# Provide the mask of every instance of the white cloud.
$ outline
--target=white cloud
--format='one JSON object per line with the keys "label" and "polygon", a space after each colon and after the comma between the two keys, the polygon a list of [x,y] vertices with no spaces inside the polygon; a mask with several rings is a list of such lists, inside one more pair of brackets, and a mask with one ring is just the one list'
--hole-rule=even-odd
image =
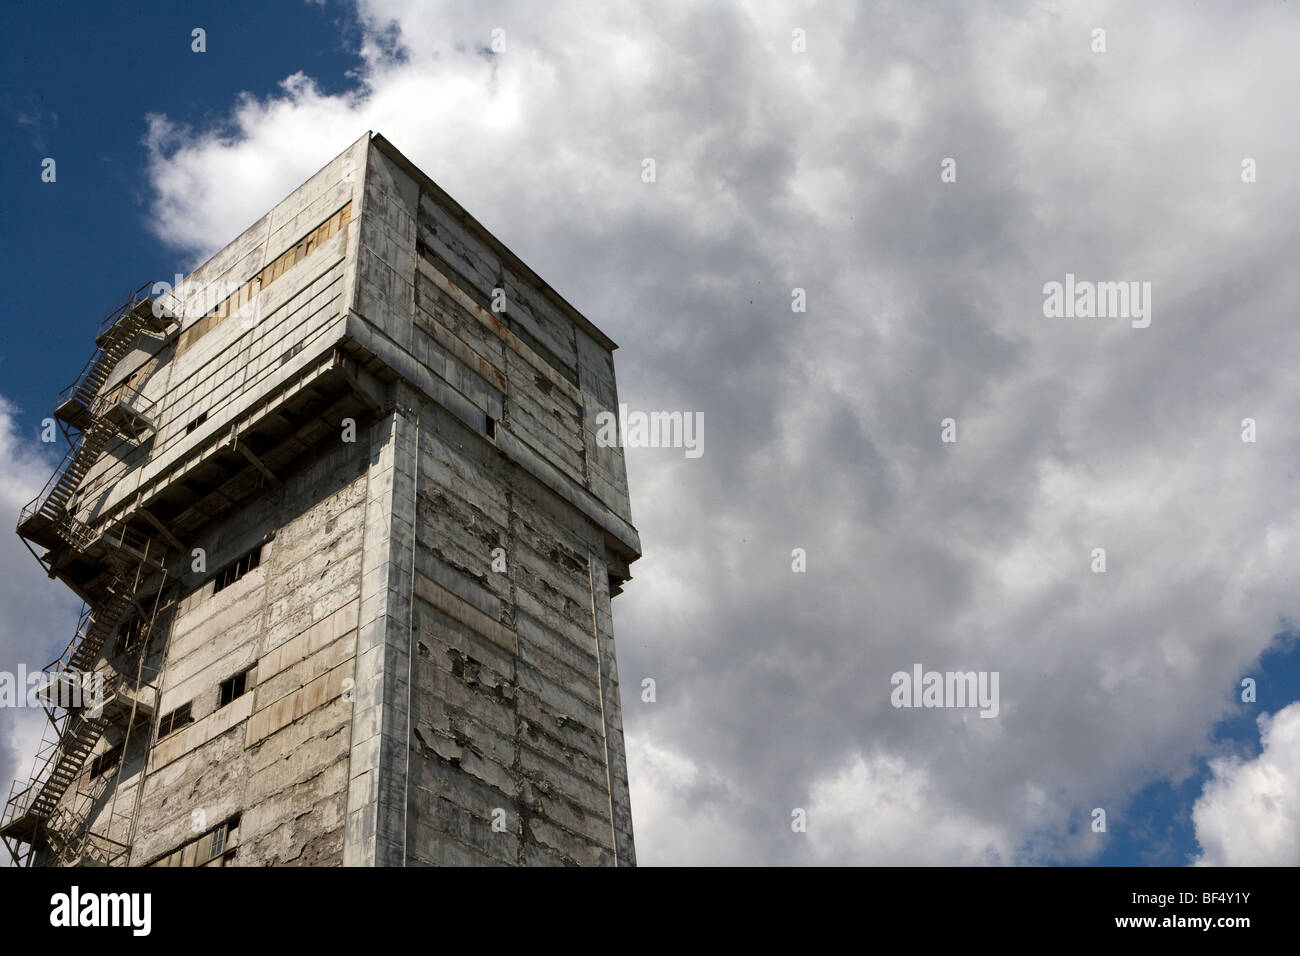
{"label": "white cloud", "polygon": [[634,835],[638,866],[668,865],[683,866],[735,864],[747,860],[749,836],[745,824],[748,815],[744,800],[730,790],[719,776],[703,771],[688,756],[633,734],[626,734],[630,788],[635,818]]}
{"label": "white cloud", "polygon": [[1195,830],[1202,852],[1196,863],[1203,865],[1236,866],[1300,866],[1300,700],[1273,714],[1259,717],[1262,752],[1255,759],[1226,758],[1211,761],[1212,778],[1207,782],[1192,811]]}
{"label": "white cloud", "polygon": [[1002,826],[971,816],[962,806],[946,797],[944,784],[898,755],[880,754],[870,756],[858,755],[835,775],[813,785],[808,812],[808,838],[815,847],[817,860],[843,865],[899,866],[904,865],[995,865],[1013,862],[1015,836]]}
{"label": "white cloud", "polygon": [[[16,673],[21,664],[30,672],[44,667],[74,634],[80,602],[61,584],[49,579],[16,534],[0,534],[0,660],[0,669]],[[44,487],[58,461],[34,433],[25,436],[18,431],[13,406],[0,396],[0,518],[16,521],[20,510]],[[27,780],[46,719],[43,710],[0,707],[0,799],[8,799],[13,780]]]}

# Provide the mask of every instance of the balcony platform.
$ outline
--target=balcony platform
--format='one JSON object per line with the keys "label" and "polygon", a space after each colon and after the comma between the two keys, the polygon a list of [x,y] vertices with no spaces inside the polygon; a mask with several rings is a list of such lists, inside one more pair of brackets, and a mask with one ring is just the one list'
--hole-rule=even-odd
{"label": "balcony platform", "polygon": [[0,837],[8,840],[36,845],[42,838],[44,819],[38,816],[33,812],[33,808],[29,806],[24,812],[6,821],[0,828]]}
{"label": "balcony platform", "polygon": [[122,435],[138,443],[145,437],[157,431],[152,417],[125,396],[107,404],[100,413],[103,419],[112,425]]}
{"label": "balcony platform", "polygon": [[55,407],[53,414],[55,418],[80,431],[84,431],[90,423],[90,411],[75,395],[71,395]]}
{"label": "balcony platform", "polygon": [[57,548],[63,542],[53,530],[54,523],[51,519],[39,512],[34,512],[21,520],[17,526],[17,530],[20,536],[47,549]]}
{"label": "balcony platform", "polygon": [[144,482],[129,501],[101,516],[93,526],[94,536],[79,553],[64,545],[48,520],[32,515],[19,527],[23,536],[49,549],[43,560],[52,573],[85,598],[97,600],[107,582],[106,563],[110,549],[139,558],[144,553],[131,550],[134,542],[145,538],[168,543],[173,554],[206,525],[245,501],[274,488],[321,444],[339,439],[342,418],[354,418],[360,427],[379,411],[383,388],[353,357],[337,349],[323,355],[244,412],[238,428],[213,435],[168,470]]}
{"label": "balcony platform", "polygon": [[103,717],[113,725],[124,726],[130,721],[133,704],[135,708],[135,720],[137,724],[151,719],[154,713],[152,689],[144,688],[135,691],[121,684],[114,690],[110,691],[103,705]]}

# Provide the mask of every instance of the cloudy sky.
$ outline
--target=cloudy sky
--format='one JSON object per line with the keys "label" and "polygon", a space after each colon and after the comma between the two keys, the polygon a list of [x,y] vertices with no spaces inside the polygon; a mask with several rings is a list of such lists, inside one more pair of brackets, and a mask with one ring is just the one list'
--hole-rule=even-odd
{"label": "cloudy sky", "polygon": [[[692,4],[333,2],[263,9],[252,2],[71,17],[40,9],[11,14],[3,42],[3,268],[11,300],[0,343],[0,505],[14,514],[55,465],[37,424],[89,354],[94,323],[128,288],[195,267],[366,130],[381,132],[616,341],[620,397],[634,409],[702,412],[705,450],[629,449],[633,513],[646,552],[614,610],[638,857],[642,864],[920,863],[1300,864],[1300,407],[1298,285],[1300,13],[1295,4],[917,3]],[[77,608],[13,537],[0,537],[0,668],[42,665],[70,636]],[[891,675],[922,668],[999,674],[999,712],[893,707]],[[1151,283],[1146,318],[1045,316],[1045,284],[1078,281]],[[39,720],[0,710],[0,782],[26,770]],[[45,157],[57,160],[57,182],[40,182]],[[192,52],[194,27],[205,29],[206,52]]]}

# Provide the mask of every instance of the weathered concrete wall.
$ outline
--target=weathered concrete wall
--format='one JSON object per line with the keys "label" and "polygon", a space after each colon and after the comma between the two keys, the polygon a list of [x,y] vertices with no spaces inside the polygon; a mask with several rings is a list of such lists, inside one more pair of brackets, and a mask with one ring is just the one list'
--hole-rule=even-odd
{"label": "weathered concrete wall", "polygon": [[[554,306],[514,265],[384,150],[372,146],[367,168],[352,337],[401,375],[392,419],[376,437],[384,445],[389,549],[381,565],[365,572],[346,862],[401,865],[488,862],[516,864],[632,864],[634,855],[609,604],[609,581],[640,548],[630,518],[621,448],[598,449],[593,438],[596,411],[617,408],[611,351]],[[608,555],[611,538],[624,555]]]}
{"label": "weathered concrete wall", "polygon": [[608,604],[603,536],[590,522],[435,405],[419,405],[419,475],[413,617],[407,640],[415,643],[406,834],[407,864],[613,864],[635,863]]}
{"label": "weathered concrete wall", "polygon": [[372,143],[367,162],[355,293],[348,333],[353,340],[475,431],[491,435],[499,449],[599,524],[632,560],[639,552],[639,541],[632,525],[622,447],[598,448],[595,439],[597,414],[617,409],[612,347],[586,320],[555,305],[552,293],[506,250],[485,236],[424,177],[390,149]]}
{"label": "weathered concrete wall", "polygon": [[[275,530],[258,567],[214,596],[210,580],[184,598],[173,626],[163,682],[161,712],[191,701],[196,723],[154,746],[141,814],[151,825],[136,845],[135,860],[143,861],[171,850],[189,837],[192,811],[201,807],[212,824],[241,810],[239,864],[248,865],[287,863],[325,865],[341,862],[347,783],[347,761],[352,705],[345,691],[354,666],[370,461],[365,445],[340,443],[338,448],[286,483],[279,494],[228,517],[210,539],[211,571],[244,552],[270,529]],[[218,711],[219,682],[253,664],[253,689]]]}
{"label": "weathered concrete wall", "polygon": [[[337,343],[345,328],[346,305],[351,299],[359,225],[357,220],[368,141],[364,137],[318,172],[240,236],[191,273],[171,294],[161,298],[181,319],[181,332],[203,318],[223,299],[348,203],[352,203],[348,226],[295,264],[251,301],[246,317],[233,314],[177,355],[174,341],[159,352],[159,340],[142,334],[105,383],[107,391],[151,361],[155,366],[138,386],[154,405],[157,433],[141,446],[116,438],[82,484],[78,501],[79,517],[90,521],[128,500],[137,489],[200,446],[228,433],[241,414],[270,388],[305,367]],[[188,426],[205,413],[207,419],[191,431]]]}
{"label": "weathered concrete wall", "polygon": [[[353,694],[347,682],[353,677],[364,555],[367,490],[372,470],[368,445],[342,443],[285,482],[279,492],[224,517],[196,546],[207,552],[207,572],[185,576],[182,596],[163,625],[167,659],[161,675],[160,716],[188,703],[195,721],[158,741],[150,754],[132,862],[140,865],[174,850],[203,830],[194,826],[196,810],[207,828],[240,813],[237,865],[341,863]],[[212,573],[267,538],[258,567],[216,594]],[[132,805],[142,763],[134,758],[124,767],[115,811],[121,814]],[[252,666],[244,695],[219,708],[219,683]],[[100,753],[121,739],[116,732],[98,747]],[[107,829],[106,800],[101,809]]]}
{"label": "weathered concrete wall", "polygon": [[[134,864],[165,858],[198,837],[195,810],[209,829],[238,816],[235,864],[433,865],[454,863],[631,865],[635,862],[610,607],[610,583],[622,581],[640,546],[630,518],[622,450],[594,444],[595,413],[617,407],[611,344],[390,148],[362,140],[189,278],[184,294],[196,297],[204,284],[251,274],[348,200],[351,224],[263,292],[259,322],[249,329],[229,318],[176,354],[172,346],[150,359],[139,349],[122,362],[111,383],[153,364],[136,381],[160,404],[159,432],[148,447],[105,454],[83,489],[85,513],[110,510],[200,442],[222,434],[265,390],[293,375],[304,357],[340,343],[365,354],[381,411],[348,442],[309,452],[279,487],[215,519],[190,545],[205,550],[206,570],[183,570],[179,599],[165,618],[149,661],[161,666],[160,716],[188,703],[194,721],[159,740],[148,755],[130,752],[117,788],[116,813],[128,812],[144,774]],[[214,575],[261,542],[260,565],[217,593]],[[247,669],[248,692],[219,707],[220,682]],[[96,829],[111,828],[105,792]],[[185,425],[203,410],[208,420],[188,435]],[[503,290],[506,311],[494,311],[494,290]]]}

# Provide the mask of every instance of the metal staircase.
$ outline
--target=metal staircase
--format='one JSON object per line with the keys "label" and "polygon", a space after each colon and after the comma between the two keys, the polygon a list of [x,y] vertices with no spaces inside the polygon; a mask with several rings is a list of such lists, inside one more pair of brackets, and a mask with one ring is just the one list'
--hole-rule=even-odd
{"label": "metal staircase", "polygon": [[[136,442],[153,429],[149,404],[133,389],[117,387],[101,395],[108,378],[141,332],[163,333],[177,321],[146,296],[150,283],[134,293],[100,325],[96,351],[74,383],[62,393],[55,415],[78,434],[69,437],[70,450],[42,492],[21,513],[17,530],[22,537],[50,550],[41,563],[52,569],[56,553],[60,560],[85,556],[93,546],[107,573],[84,610],[76,632],[61,656],[45,668],[53,687],[68,688],[99,668],[107,640],[134,605],[144,614],[137,599],[141,586],[160,573],[165,583],[166,555],[152,539],[128,528],[129,514],[110,528],[95,528],[77,519],[73,497],[115,434]],[[150,635],[156,619],[162,591],[161,583],[134,654],[126,661],[135,672],[135,689],[115,675],[112,691],[89,709],[81,698],[69,703],[47,695],[43,701],[50,722],[29,783],[15,783],[0,819],[0,835],[18,865],[32,865],[39,850],[64,863],[108,865],[127,862],[130,845],[90,831],[87,824],[107,780],[91,781],[90,791],[73,790],[91,754],[110,726],[124,725],[124,751],[132,729],[141,717],[153,717],[153,707],[139,696]]]}
{"label": "metal staircase", "polygon": [[67,507],[83,479],[116,434],[137,442],[152,429],[151,406],[135,389],[119,387],[104,395],[99,394],[108,378],[141,332],[165,333],[178,320],[146,295],[150,283],[130,295],[126,303],[106,318],[96,339],[97,349],[74,383],[62,392],[54,416],[79,432],[64,459],[40,494],[22,510],[17,531],[25,538],[51,549],[65,543],[81,551],[89,544],[88,531]]}

